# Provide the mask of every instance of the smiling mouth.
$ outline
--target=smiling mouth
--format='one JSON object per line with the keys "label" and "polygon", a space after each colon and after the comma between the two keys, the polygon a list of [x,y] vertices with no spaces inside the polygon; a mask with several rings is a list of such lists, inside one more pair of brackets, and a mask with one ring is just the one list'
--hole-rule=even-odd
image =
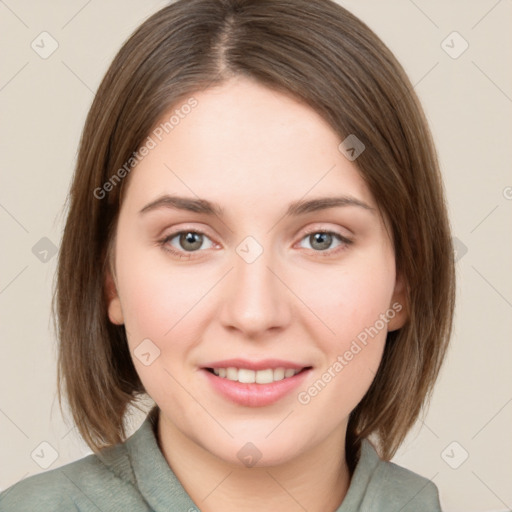
{"label": "smiling mouth", "polygon": [[260,370],[255,370],[243,368],[230,367],[222,368],[204,368],[209,372],[221,378],[241,383],[252,384],[269,384],[290,378],[304,371],[311,369],[311,366],[300,369],[294,369],[281,367],[264,369]]}

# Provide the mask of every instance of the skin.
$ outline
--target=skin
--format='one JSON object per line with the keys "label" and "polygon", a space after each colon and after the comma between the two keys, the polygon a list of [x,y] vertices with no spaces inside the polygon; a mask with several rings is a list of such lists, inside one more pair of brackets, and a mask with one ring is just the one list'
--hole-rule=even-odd
{"label": "skin", "polygon": [[[314,110],[289,96],[271,90],[246,78],[237,77],[219,86],[193,95],[199,103],[132,171],[120,212],[115,241],[114,275],[107,274],[110,321],[125,325],[134,365],[146,389],[161,410],[158,432],[162,453],[194,501],[204,511],[254,510],[317,511],[335,510],[343,500],[351,478],[345,461],[344,444],[348,417],[369,388],[381,360],[387,331],[400,328],[406,320],[405,306],[306,406],[298,402],[297,395],[317,380],[348,349],[356,336],[399,301],[403,305],[403,284],[396,274],[393,247],[378,207],[355,166],[337,148],[342,140]],[[209,385],[200,367],[207,362],[238,357],[255,360],[275,357],[314,367],[303,386],[271,405],[257,408],[237,405],[221,396]],[[225,212],[223,217],[162,207],[142,214],[140,210],[165,193],[218,202]],[[288,217],[284,215],[289,202],[337,195],[353,196],[372,209],[349,205]],[[165,243],[191,259],[182,259],[166,251],[159,241],[181,229],[206,233],[199,250],[176,236]],[[248,235],[255,239],[264,252],[249,264],[235,250]],[[148,367],[134,356],[134,350],[147,337],[161,352]],[[263,455],[256,466],[247,469],[236,454],[250,440]],[[327,229],[353,241],[348,245],[334,236],[323,251],[309,231]]]}

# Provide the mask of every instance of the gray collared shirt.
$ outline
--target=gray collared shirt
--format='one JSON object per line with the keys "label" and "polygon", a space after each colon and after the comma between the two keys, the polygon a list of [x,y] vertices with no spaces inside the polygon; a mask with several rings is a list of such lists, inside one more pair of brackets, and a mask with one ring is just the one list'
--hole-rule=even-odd
{"label": "gray collared shirt", "polygon": [[[159,448],[154,429],[159,409],[154,408],[139,429],[125,442],[58,468],[22,480],[0,494],[0,512],[67,512],[71,511],[88,512],[170,512],[199,512],[201,505],[193,502],[171,469]],[[349,489],[342,503],[335,512],[441,512],[437,488],[431,481],[395,464],[382,461],[371,444],[366,440],[362,442],[361,455],[351,480]]]}

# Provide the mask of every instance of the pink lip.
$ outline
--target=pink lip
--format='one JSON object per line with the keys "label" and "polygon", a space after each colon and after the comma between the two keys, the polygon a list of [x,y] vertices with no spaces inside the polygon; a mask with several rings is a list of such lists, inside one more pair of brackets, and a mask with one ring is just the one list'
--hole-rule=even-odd
{"label": "pink lip", "polygon": [[253,361],[238,358],[219,361],[208,363],[202,366],[204,368],[224,368],[233,367],[254,370],[254,371],[268,369],[274,369],[279,368],[299,370],[309,366],[287,361],[275,359],[268,359],[257,361]]}
{"label": "pink lip", "polygon": [[[261,407],[270,405],[278,401],[290,393],[299,386],[304,380],[307,374],[311,372],[311,368],[306,369],[291,377],[278,381],[267,384],[246,383],[242,383],[217,376],[204,368],[201,371],[211,386],[220,394],[225,398],[239,405],[249,407]],[[240,368],[244,368],[245,366],[230,365]],[[280,364],[275,367],[282,367]],[[266,369],[272,366],[265,366]],[[222,368],[227,366],[220,365]]]}

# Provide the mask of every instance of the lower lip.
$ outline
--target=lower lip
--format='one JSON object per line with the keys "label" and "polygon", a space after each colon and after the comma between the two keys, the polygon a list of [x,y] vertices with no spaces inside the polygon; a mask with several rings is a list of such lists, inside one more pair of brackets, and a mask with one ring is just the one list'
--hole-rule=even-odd
{"label": "lower lip", "polygon": [[261,407],[273,404],[290,393],[301,384],[311,369],[304,370],[292,377],[287,378],[267,384],[246,383],[242,383],[225,378],[219,377],[207,370],[203,369],[204,374],[216,391],[226,398],[240,405],[250,407]]}

